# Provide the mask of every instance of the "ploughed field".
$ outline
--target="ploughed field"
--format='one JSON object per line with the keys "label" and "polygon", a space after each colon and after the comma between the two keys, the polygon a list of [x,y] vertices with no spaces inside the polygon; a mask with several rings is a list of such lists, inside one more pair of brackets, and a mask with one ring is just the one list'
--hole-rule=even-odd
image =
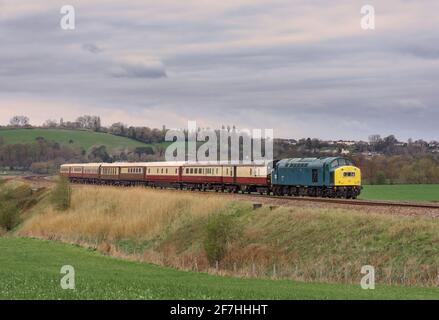
{"label": "ploughed field", "polygon": [[[123,260],[105,256],[97,252],[76,246],[43,240],[3,237],[0,241],[0,299],[435,299],[439,298],[439,288],[409,288],[382,286],[372,290],[362,290],[359,285],[351,285],[307,283],[285,280],[242,279],[210,275],[202,273],[180,271],[137,262]],[[59,282],[63,276],[60,272],[62,265],[72,265],[75,270],[75,290],[62,289]]]}

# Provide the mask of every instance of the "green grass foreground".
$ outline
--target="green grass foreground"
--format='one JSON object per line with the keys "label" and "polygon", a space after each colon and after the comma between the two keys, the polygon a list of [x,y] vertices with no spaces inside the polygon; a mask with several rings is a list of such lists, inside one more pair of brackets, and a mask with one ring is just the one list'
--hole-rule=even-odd
{"label": "green grass foreground", "polygon": [[[411,288],[379,286],[374,290],[362,290],[359,285],[341,285],[293,282],[286,280],[269,280],[243,279],[215,276],[192,272],[186,272],[145,264],[112,258],[80,247],[48,241],[22,238],[0,238],[0,299],[259,299],[435,299],[439,298],[439,288]],[[72,265],[75,269],[76,290],[63,290],[60,286],[61,277],[60,270],[63,265]]]}
{"label": "green grass foreground", "polygon": [[69,145],[69,141],[73,141],[73,145],[82,147],[87,150],[94,145],[103,145],[107,146],[108,150],[112,150],[129,148],[144,147],[149,145],[123,137],[116,136],[111,134],[77,130],[57,129],[5,129],[0,131],[0,136],[4,138],[6,144],[11,144],[30,143],[34,142],[37,137],[42,137],[49,141],[55,141],[63,145]]}
{"label": "green grass foreground", "polygon": [[439,185],[437,184],[428,185],[424,184],[417,185],[365,185],[359,198],[367,200],[384,200],[407,201],[432,201],[439,202]]}

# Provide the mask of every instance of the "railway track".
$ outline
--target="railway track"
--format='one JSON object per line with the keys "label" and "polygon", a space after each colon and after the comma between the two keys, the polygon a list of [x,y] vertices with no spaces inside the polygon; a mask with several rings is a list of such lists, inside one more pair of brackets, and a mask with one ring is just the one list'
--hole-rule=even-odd
{"label": "railway track", "polygon": [[302,197],[291,197],[255,195],[258,197],[261,197],[275,199],[297,201],[313,202],[326,203],[339,204],[361,206],[368,206],[391,207],[419,208],[426,209],[439,209],[439,204],[422,203],[404,202],[382,201],[359,200],[337,199],[318,198]]}
{"label": "railway track", "polygon": [[[241,198],[255,199],[259,198],[264,199],[273,199],[287,201],[295,201],[308,202],[321,203],[336,204],[356,206],[390,207],[403,208],[433,209],[439,210],[439,204],[416,202],[406,202],[384,201],[358,200],[324,198],[302,197],[279,196],[254,194],[218,193],[207,191],[178,190],[175,189],[167,189],[170,190],[174,190],[177,192],[185,192],[192,193],[196,192],[202,194],[214,194],[228,196],[238,196]],[[33,177],[25,177],[26,180],[45,180],[45,182],[51,182],[42,176]]]}
{"label": "railway track", "polygon": [[169,190],[174,190],[175,192],[179,192],[207,194],[212,194],[228,196],[237,196],[244,199],[247,198],[250,200],[259,198],[262,199],[271,199],[287,201],[297,201],[306,202],[323,203],[360,206],[388,207],[405,208],[432,209],[439,210],[439,204],[418,202],[405,202],[383,201],[359,200],[324,198],[302,197],[281,196],[265,195],[256,194],[232,193],[218,193],[210,191],[177,190],[175,189],[166,189]]}

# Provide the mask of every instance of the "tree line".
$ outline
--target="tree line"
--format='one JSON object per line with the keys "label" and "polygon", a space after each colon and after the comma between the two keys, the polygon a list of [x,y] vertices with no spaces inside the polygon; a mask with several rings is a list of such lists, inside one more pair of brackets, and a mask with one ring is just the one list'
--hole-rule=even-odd
{"label": "tree line", "polygon": [[[434,151],[438,151],[439,143],[420,140],[414,141],[410,139],[405,143],[401,143],[395,136],[391,135],[383,138],[378,135],[371,135],[367,143],[361,141],[348,146],[310,138],[296,140],[292,139],[274,139],[274,159],[301,157],[322,157],[344,155],[355,161],[362,170],[365,183],[373,184],[398,183],[439,183],[439,153]],[[55,142],[39,138],[32,143],[11,145],[6,143],[0,135],[0,167],[7,167],[14,169],[30,170],[39,173],[46,173],[55,172],[60,164],[69,162],[159,161],[164,160],[165,148],[162,144],[165,140],[166,128],[159,129],[155,128],[128,126],[120,122],[104,127],[99,116],[84,115],[73,121],[61,121],[48,120],[44,123],[43,128],[52,128],[95,131],[113,134],[149,144],[158,144],[153,148],[149,146],[135,148],[134,150],[110,153],[104,145],[96,145],[87,150],[71,145],[63,146]],[[31,128],[28,116],[15,116],[10,121],[9,128]],[[236,129],[228,127],[228,131]]]}

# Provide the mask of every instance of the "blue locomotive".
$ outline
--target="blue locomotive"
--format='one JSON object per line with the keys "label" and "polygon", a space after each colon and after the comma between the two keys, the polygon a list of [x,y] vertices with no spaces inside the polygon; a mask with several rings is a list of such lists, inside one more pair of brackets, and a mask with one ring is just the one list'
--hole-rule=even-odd
{"label": "blue locomotive", "polygon": [[283,159],[274,164],[271,176],[272,191],[276,195],[305,196],[322,197],[355,199],[361,192],[361,171],[351,160],[341,157],[329,157],[325,158],[303,158]]}

